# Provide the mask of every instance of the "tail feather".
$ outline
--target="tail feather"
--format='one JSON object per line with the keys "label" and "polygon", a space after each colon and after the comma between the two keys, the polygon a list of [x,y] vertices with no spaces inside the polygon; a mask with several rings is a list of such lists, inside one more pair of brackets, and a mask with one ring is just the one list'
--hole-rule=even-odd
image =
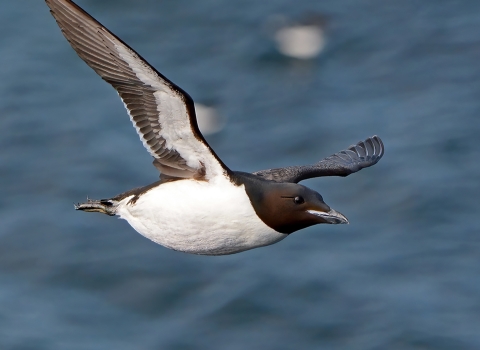
{"label": "tail feather", "polygon": [[74,205],[75,209],[88,212],[99,212],[107,215],[112,216],[116,215],[116,211],[118,202],[114,200],[108,199],[94,200],[87,198],[87,203],[79,203]]}

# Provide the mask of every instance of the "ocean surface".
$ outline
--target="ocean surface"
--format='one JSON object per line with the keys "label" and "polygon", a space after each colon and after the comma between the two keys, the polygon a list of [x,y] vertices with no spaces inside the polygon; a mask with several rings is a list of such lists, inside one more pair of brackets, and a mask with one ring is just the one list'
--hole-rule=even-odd
{"label": "ocean surface", "polygon": [[[378,164],[346,178],[317,178],[303,183],[321,193],[329,205],[349,217],[350,225],[319,225],[297,232],[278,244],[230,256],[216,257],[195,256],[168,250],[140,236],[125,221],[103,215],[75,211],[72,204],[90,198],[105,198],[157,180],[158,174],[136,134],[116,92],[79,59],[63,37],[43,0],[0,1],[0,349],[34,350],[97,349],[375,349],[480,349],[480,2],[476,0],[321,0],[228,1],[144,0],[78,0],[79,4],[135,49],[157,69],[188,92],[198,102],[214,105],[227,122],[221,131],[206,138],[230,169],[249,171],[314,162],[376,133],[383,138],[387,151]],[[268,24],[279,15],[295,20],[316,12],[327,18],[327,45],[317,58],[303,61],[282,56],[276,49]]]}

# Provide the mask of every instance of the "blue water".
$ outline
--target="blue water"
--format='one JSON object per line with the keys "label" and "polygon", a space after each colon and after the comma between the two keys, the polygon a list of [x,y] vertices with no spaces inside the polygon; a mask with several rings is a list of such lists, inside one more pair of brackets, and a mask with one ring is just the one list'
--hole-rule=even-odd
{"label": "blue water", "polygon": [[[42,0],[2,1],[0,7],[0,349],[456,349],[480,349],[480,146],[480,1],[445,1],[325,0],[229,1],[79,0],[80,4],[198,101],[214,101],[228,122],[223,130],[207,139],[230,168],[251,171],[287,165],[311,163],[376,133],[384,139],[386,156],[375,166],[346,178],[319,178],[304,183],[322,193],[327,203],[350,218],[350,226],[315,226],[296,233],[277,244],[231,256],[201,257],[170,251],[143,238],[124,222],[104,215],[74,212],[72,202],[112,196],[131,188],[156,181],[158,174],[137,136],[114,90],[97,77],[77,56],[64,39]],[[304,63],[279,56],[264,27],[270,15],[281,14],[295,18],[314,11],[328,16],[328,46],[319,58]]]}

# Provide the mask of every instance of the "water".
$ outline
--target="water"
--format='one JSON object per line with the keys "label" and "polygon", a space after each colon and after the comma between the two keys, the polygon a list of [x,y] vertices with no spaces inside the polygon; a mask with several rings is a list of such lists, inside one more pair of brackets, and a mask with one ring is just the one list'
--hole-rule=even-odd
{"label": "water", "polygon": [[[480,349],[480,223],[478,218],[480,103],[480,3],[476,1],[382,1],[378,0],[270,1],[80,1],[83,6],[149,60],[159,70],[191,94],[196,101],[213,101],[228,121],[223,130],[207,139],[230,168],[249,171],[287,165],[311,163],[375,133],[382,136],[387,152],[379,164],[347,178],[312,179],[304,183],[320,192],[331,206],[348,216],[351,226],[317,226],[301,231],[272,246],[226,257],[201,257],[170,251],[137,235],[124,221],[100,215],[75,212],[72,204],[89,196],[101,199],[156,180],[158,175],[136,135],[113,89],[99,79],[75,54],[62,36],[43,1],[3,1],[0,5],[0,150],[0,349],[420,349]],[[321,12],[329,18],[327,48],[317,60],[302,62],[281,57],[263,28],[270,15],[281,14],[296,18],[307,12]]]}

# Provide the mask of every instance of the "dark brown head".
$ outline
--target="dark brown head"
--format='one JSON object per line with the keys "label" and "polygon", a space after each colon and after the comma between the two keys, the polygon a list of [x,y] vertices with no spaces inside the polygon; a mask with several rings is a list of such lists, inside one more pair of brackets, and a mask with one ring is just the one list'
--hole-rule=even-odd
{"label": "dark brown head", "polygon": [[301,229],[314,225],[323,223],[332,224],[348,224],[346,217],[332,209],[324,202],[322,197],[319,193],[299,184],[291,183],[279,183],[272,181],[266,181],[253,176],[249,174],[246,176],[240,174],[241,183],[245,185],[245,189],[255,211],[262,221],[270,227],[279,232],[288,234]]}

